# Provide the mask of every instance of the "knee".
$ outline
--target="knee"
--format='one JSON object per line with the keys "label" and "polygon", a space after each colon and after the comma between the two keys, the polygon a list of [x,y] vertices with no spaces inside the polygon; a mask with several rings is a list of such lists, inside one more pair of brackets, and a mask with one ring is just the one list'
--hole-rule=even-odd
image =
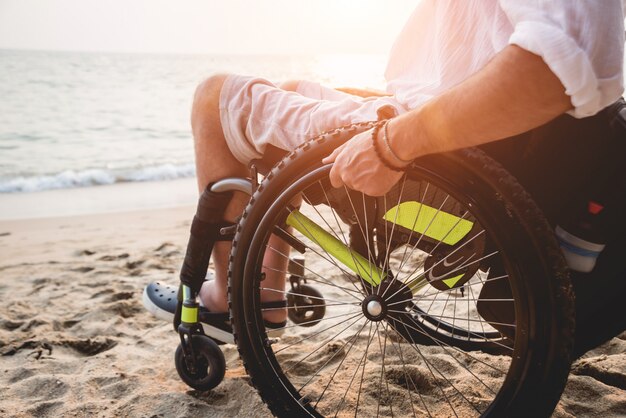
{"label": "knee", "polygon": [[297,89],[300,83],[300,80],[288,80],[282,83],[281,83],[279,87],[284,90],[289,91],[297,91]]}
{"label": "knee", "polygon": [[208,118],[219,117],[219,99],[222,87],[228,75],[224,74],[217,74],[209,77],[200,83],[197,87],[193,98],[192,113],[192,124],[196,124],[202,120]]}

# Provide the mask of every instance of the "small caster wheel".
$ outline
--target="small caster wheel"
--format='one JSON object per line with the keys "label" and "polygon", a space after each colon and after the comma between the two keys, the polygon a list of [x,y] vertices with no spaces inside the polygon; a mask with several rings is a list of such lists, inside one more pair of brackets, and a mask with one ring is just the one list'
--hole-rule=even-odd
{"label": "small caster wheel", "polygon": [[295,323],[306,327],[310,327],[318,324],[325,314],[326,307],[322,294],[317,290],[310,286],[301,284],[288,293],[287,297],[288,307],[288,316],[291,321]]}
{"label": "small caster wheel", "polygon": [[175,363],[176,369],[182,381],[194,389],[201,391],[207,391],[217,386],[223,380],[225,373],[226,365],[224,356],[216,343],[208,337],[203,335],[193,335],[191,341],[196,357],[195,371],[190,371],[186,362],[182,344],[179,344],[175,353]]}

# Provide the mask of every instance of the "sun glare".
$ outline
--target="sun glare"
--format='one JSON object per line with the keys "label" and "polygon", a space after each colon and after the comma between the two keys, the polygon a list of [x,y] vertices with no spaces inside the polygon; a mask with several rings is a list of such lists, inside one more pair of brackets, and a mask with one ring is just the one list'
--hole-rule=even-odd
{"label": "sun glare", "polygon": [[384,71],[387,57],[383,54],[377,55],[363,54],[359,55],[355,54],[335,54],[331,55],[324,55],[317,57],[312,69],[312,73],[320,75],[321,79],[320,82],[336,87],[356,87],[380,90],[384,90],[385,86]]}

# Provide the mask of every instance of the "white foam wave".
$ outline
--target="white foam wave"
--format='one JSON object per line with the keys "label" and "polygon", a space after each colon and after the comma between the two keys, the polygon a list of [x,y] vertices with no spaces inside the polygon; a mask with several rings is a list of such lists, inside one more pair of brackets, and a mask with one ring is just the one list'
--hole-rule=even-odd
{"label": "white foam wave", "polygon": [[122,182],[135,182],[154,181],[193,177],[195,172],[193,164],[177,165],[165,164],[157,166],[115,172],[101,169],[91,169],[79,171],[67,170],[54,175],[23,177],[18,177],[0,180],[0,193],[31,192],[47,190],[106,185]]}
{"label": "white foam wave", "polygon": [[144,181],[165,180],[169,180],[192,177],[195,175],[195,169],[193,164],[179,165],[166,164],[153,167],[148,167],[133,171],[123,176],[123,181],[139,182]]}

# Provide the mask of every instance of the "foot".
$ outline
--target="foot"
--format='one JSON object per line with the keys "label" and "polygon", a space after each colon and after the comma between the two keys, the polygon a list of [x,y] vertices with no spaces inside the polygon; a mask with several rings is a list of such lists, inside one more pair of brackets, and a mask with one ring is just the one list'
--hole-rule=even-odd
{"label": "foot", "polygon": [[[172,286],[157,282],[152,282],[145,287],[143,295],[143,303],[147,310],[155,316],[169,322],[173,322],[178,300],[178,286]],[[205,334],[219,343],[225,343],[234,344],[234,340],[228,311],[215,312],[202,305],[199,310],[199,319]],[[266,317],[265,324],[269,336],[274,337],[278,337],[282,335],[287,320],[277,321],[275,322]],[[278,309],[286,306],[286,301],[279,301],[275,302],[264,302],[261,309],[269,309],[273,311],[283,312],[287,309]]]}

